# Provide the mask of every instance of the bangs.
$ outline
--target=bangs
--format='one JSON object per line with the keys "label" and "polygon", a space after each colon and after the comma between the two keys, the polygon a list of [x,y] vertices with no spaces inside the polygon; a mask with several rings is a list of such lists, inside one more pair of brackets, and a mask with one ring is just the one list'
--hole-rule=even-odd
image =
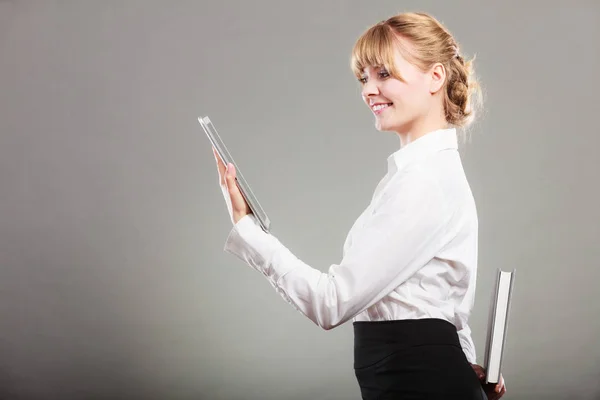
{"label": "bangs", "polygon": [[383,66],[387,69],[390,75],[398,79],[402,80],[401,76],[395,67],[394,59],[395,55],[395,48],[400,48],[400,42],[390,27],[383,24],[377,24],[362,34],[356,42],[352,51],[351,66],[353,72],[357,78],[361,77],[365,69],[370,66],[377,67]]}

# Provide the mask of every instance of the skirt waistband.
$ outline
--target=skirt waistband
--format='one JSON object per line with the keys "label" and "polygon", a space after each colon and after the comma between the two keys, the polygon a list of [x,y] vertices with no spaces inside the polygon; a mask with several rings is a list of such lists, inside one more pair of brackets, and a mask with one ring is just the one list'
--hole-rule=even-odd
{"label": "skirt waistband", "polygon": [[391,320],[381,321],[357,321],[353,322],[354,334],[354,340],[355,368],[360,368],[375,363],[384,356],[410,347],[425,345],[448,345],[461,347],[455,325],[448,321],[437,318],[426,318],[422,319]]}

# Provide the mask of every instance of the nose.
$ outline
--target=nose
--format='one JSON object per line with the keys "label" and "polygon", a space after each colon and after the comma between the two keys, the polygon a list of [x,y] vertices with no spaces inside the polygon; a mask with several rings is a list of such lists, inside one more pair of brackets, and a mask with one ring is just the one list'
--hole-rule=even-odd
{"label": "nose", "polygon": [[363,85],[362,90],[362,94],[363,98],[367,101],[370,96],[374,96],[379,94],[379,89],[376,81],[370,79]]}

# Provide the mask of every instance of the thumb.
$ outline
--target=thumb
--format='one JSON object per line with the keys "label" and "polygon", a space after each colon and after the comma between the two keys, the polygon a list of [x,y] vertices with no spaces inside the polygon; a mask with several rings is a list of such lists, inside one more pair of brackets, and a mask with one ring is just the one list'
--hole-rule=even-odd
{"label": "thumb", "polygon": [[225,175],[227,187],[228,187],[228,191],[232,194],[236,195],[239,193],[241,194],[235,180],[235,167],[231,163],[227,165]]}
{"label": "thumb", "polygon": [[232,164],[230,163],[226,165],[225,171],[225,175],[226,179],[230,181],[232,180],[234,176],[233,171],[234,168]]}

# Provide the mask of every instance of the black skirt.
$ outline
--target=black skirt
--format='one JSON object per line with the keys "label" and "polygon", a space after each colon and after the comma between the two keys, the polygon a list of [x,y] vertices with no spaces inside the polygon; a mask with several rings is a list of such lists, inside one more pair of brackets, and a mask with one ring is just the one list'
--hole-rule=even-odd
{"label": "black skirt", "polygon": [[378,321],[366,321],[354,322],[354,370],[364,400],[389,400],[393,399],[420,400],[454,399],[469,400],[488,400],[476,375],[469,363],[461,347],[455,325],[442,319],[430,318],[421,319]]}

